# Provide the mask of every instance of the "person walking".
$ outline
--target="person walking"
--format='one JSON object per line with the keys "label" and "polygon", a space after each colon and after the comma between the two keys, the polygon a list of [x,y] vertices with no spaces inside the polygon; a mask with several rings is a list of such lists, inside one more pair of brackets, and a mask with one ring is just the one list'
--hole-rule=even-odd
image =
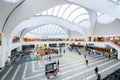
{"label": "person walking", "polygon": [[98,74],[98,67],[95,68],[95,73]]}
{"label": "person walking", "polygon": [[61,47],[60,49],[60,55],[61,53]]}
{"label": "person walking", "polygon": [[57,71],[60,72],[59,61],[58,59],[57,62]]}
{"label": "person walking", "polygon": [[85,60],[86,59],[86,55],[84,55]]}
{"label": "person walking", "polygon": [[97,80],[101,80],[101,74],[99,72],[97,76],[98,77]]}
{"label": "person walking", "polygon": [[57,60],[57,63],[59,67],[59,60]]}
{"label": "person walking", "polygon": [[64,48],[64,52],[65,54],[65,50]]}
{"label": "person walking", "polygon": [[51,60],[51,55],[49,55],[49,60]]}
{"label": "person walking", "polygon": [[110,53],[108,57],[109,57],[109,61],[111,56]]}
{"label": "person walking", "polygon": [[88,53],[90,56],[90,51]]}
{"label": "person walking", "polygon": [[86,65],[88,68],[88,60],[86,58]]}

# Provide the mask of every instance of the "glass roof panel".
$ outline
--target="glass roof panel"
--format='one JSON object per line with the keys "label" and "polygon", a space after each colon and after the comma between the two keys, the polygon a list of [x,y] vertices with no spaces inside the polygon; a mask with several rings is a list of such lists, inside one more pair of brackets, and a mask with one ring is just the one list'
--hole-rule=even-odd
{"label": "glass roof panel", "polygon": [[42,15],[46,15],[48,11],[46,11],[48,10],[44,11],[43,10]]}
{"label": "glass roof panel", "polygon": [[66,34],[64,30],[60,27],[56,25],[52,24],[48,24],[50,25],[44,25],[34,29],[31,31],[29,32],[37,33],[37,34],[50,35],[62,34]]}
{"label": "glass roof panel", "polygon": [[71,5],[70,6],[65,12],[63,16],[64,19],[66,19],[71,13],[73,11],[77,8],[81,7],[80,6],[74,5],[73,4]]}
{"label": "glass roof panel", "polygon": [[58,7],[57,5],[54,9],[53,15],[55,16],[58,15],[58,10],[59,12],[60,4]]}
{"label": "glass roof panel", "polygon": [[[46,11],[42,12],[43,15],[51,15],[62,18],[71,22],[77,23],[77,24],[82,21],[84,21],[84,19],[89,19],[89,17],[88,13],[86,9],[80,6],[73,4],[63,4],[65,5],[60,5],[49,9]],[[88,26],[90,25],[85,22],[86,24],[84,26],[88,25]],[[83,24],[82,25],[83,27]]]}
{"label": "glass roof panel", "polygon": [[89,19],[89,16],[87,15],[84,15],[80,16],[73,21],[75,23],[79,24],[79,22],[85,19]]}
{"label": "glass roof panel", "polygon": [[[74,11],[69,17],[68,19],[69,21],[73,21],[74,18],[76,18],[76,16],[80,15],[81,14],[87,13],[86,10],[82,8],[77,9],[76,11]],[[85,17],[82,17],[82,19]],[[89,15],[87,14],[87,15]],[[84,15],[83,15],[84,16]],[[80,21],[80,20],[79,21]]]}
{"label": "glass roof panel", "polygon": [[54,9],[53,8],[49,8],[51,9],[48,9],[48,15],[52,15]]}
{"label": "glass roof panel", "polygon": [[66,9],[69,5],[70,4],[65,4],[67,5],[62,5],[62,6],[58,14],[58,17],[61,17]]}

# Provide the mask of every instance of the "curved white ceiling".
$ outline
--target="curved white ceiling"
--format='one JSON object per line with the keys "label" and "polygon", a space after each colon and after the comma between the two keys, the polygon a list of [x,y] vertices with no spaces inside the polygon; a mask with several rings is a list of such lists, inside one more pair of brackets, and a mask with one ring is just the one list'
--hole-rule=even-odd
{"label": "curved white ceiling", "polygon": [[[71,21],[69,22],[76,24],[74,25],[78,24],[76,25],[82,28],[80,29],[88,29],[90,26],[89,14],[88,14],[87,10],[84,9],[84,8],[77,5],[71,4],[63,4],[65,5],[61,5],[51,8],[40,13],[35,15],[31,18],[28,20],[32,20],[38,22],[36,21],[40,22],[41,21],[37,20],[39,17],[39,15],[41,19],[41,16],[47,15],[56,17],[66,19],[64,20]],[[34,30],[32,30],[32,33],[35,33],[37,30],[40,34],[47,35],[54,35],[52,34],[56,35],[58,34],[59,36],[60,32],[60,31],[64,31],[62,29],[58,28],[58,26],[53,25],[49,24],[51,25],[46,25],[41,27]],[[32,22],[32,24],[30,22],[27,26],[26,23],[21,26],[22,27],[24,26],[23,30],[24,28],[28,28],[27,27],[25,27],[31,25],[29,26],[33,27],[37,25],[39,23],[36,23],[36,24]],[[24,31],[30,31],[28,30],[30,29],[26,30]],[[82,32],[78,32],[80,33],[84,34]],[[33,26],[32,25],[33,23],[35,25]],[[43,19],[42,21],[44,21]],[[67,26],[69,26],[68,24]],[[31,31],[29,32],[31,33]]]}
{"label": "curved white ceiling", "polygon": [[[13,34],[12,32],[12,36],[13,36],[19,32],[21,33],[19,35],[23,36],[24,35],[28,32],[34,29],[42,26],[43,25],[50,24],[54,24],[58,25],[64,29],[68,29],[72,31],[76,31],[76,32],[80,33],[85,36],[84,32],[79,26],[75,26],[75,24],[66,20],[64,20],[64,19],[53,16],[38,16],[40,17],[35,17],[29,20],[27,20],[18,25],[14,30]],[[55,29],[54,31],[56,31]]]}
{"label": "curved white ceiling", "polygon": [[[81,31],[81,34],[87,35],[86,34],[86,32],[88,32],[88,30],[85,32],[82,31],[88,28],[91,29],[92,35],[97,34],[94,32],[99,32],[99,34],[102,34],[108,32],[106,31],[105,31],[101,33],[98,28],[98,26],[101,30],[101,28],[104,24],[102,26],[96,22],[97,19],[95,11],[96,11],[109,15],[118,19],[120,19],[120,6],[112,2],[111,1],[111,0],[74,0],[25,0],[20,6],[21,0],[20,2],[12,3],[8,3],[3,0],[0,0],[0,32],[2,32],[9,36],[12,31],[13,31],[16,26],[22,26],[20,23],[24,24],[23,23],[26,22],[24,25],[24,28],[20,28],[20,31],[14,30],[16,31],[20,33],[21,33],[22,30],[28,27],[34,27],[49,24],[53,24],[53,23],[69,29],[74,31],[79,32]],[[43,19],[43,20],[37,21],[37,25],[34,25],[35,21],[34,21],[29,24],[28,25],[29,21],[24,21],[29,19],[33,16],[35,18],[37,13],[39,13],[37,16],[38,17],[39,15],[47,15],[52,16],[52,18],[49,17],[45,18],[45,17],[43,18],[40,16],[41,19]],[[82,11],[84,12],[80,14],[79,13],[79,12],[82,8],[79,6],[71,4],[74,3],[85,7],[91,10],[90,16],[88,16],[89,12]],[[108,26],[113,26],[115,27],[117,31],[119,28],[119,20],[116,21],[118,22],[114,22],[110,25]],[[61,20],[54,18],[55,20],[54,19],[53,21],[53,16],[58,17],[63,19]],[[61,22],[54,21],[56,20],[61,21]],[[65,22],[64,20],[69,20]],[[45,19],[47,20],[45,22],[44,18]],[[72,27],[68,27],[68,25],[70,26]],[[104,27],[106,26],[106,28],[107,28],[106,24]],[[71,23],[67,22],[70,21]],[[21,25],[18,25],[19,23]],[[88,25],[89,23],[90,27]],[[73,28],[76,27],[76,29]],[[89,33],[87,33],[88,34],[89,36]],[[77,28],[76,26],[77,24]],[[50,21],[47,21],[48,20]],[[61,23],[62,22],[64,23]],[[115,34],[115,31],[114,32]]]}
{"label": "curved white ceiling", "polygon": [[113,22],[114,20],[115,22],[115,18],[102,13],[97,12],[97,21],[102,24],[108,24]]}
{"label": "curved white ceiling", "polygon": [[13,29],[19,24],[23,21],[27,19],[28,19],[35,14],[36,14],[49,8],[53,7],[57,5],[69,3],[63,0],[24,0],[24,2],[22,4],[18,3],[9,3],[2,0],[0,0],[0,32],[2,32],[6,34],[8,36],[10,36],[10,33],[12,33]]}
{"label": "curved white ceiling", "polygon": [[[68,21],[70,21],[71,23],[74,23],[76,25],[77,24],[77,26],[81,27],[81,31],[82,29],[88,29],[90,27],[90,19],[89,19],[89,15],[86,9],[77,5],[74,5],[74,4],[64,4],[64,5],[59,5],[59,6],[54,7],[47,10],[46,10],[38,14],[35,15],[33,15],[33,17],[30,18],[30,19],[28,19],[28,22],[29,20],[32,20],[37,22],[38,21],[38,23],[36,23],[36,25],[35,25],[35,23],[32,22],[26,25],[26,23],[22,24],[22,26],[19,27],[23,27],[24,26],[23,30],[25,28],[27,28],[27,26],[30,26],[33,27],[36,26],[40,21],[37,20],[39,18],[40,15],[40,18],[41,18],[41,16],[44,16],[44,15],[54,16],[54,17],[62,18]],[[48,25],[43,27],[48,27],[46,29],[44,29],[45,31],[44,32],[46,32],[46,29],[48,30],[48,28],[50,29],[48,33],[45,33],[48,34],[48,33],[51,34],[51,33],[49,33],[50,31],[51,30],[52,32],[57,32],[58,29],[54,29],[52,28],[53,30],[50,29],[49,27],[50,27],[50,25],[49,26]],[[79,33],[85,34],[83,33],[83,31],[78,33]],[[45,20],[42,20],[42,22]],[[26,31],[29,31],[29,30],[26,30]],[[32,26],[34,24],[34,26]],[[60,23],[59,25],[61,25]],[[32,24],[31,24],[32,23]],[[68,25],[67,25],[68,26]],[[42,29],[42,28],[41,28]],[[36,30],[36,29],[35,29]],[[40,29],[39,30],[40,30]],[[75,30],[75,29],[74,29]],[[55,33],[54,33],[55,34]],[[57,34],[57,33],[56,34]]]}

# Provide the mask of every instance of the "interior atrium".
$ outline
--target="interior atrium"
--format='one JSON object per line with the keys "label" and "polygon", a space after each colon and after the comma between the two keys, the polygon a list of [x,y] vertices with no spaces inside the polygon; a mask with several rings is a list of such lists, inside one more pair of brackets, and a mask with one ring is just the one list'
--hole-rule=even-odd
{"label": "interior atrium", "polygon": [[120,0],[0,0],[0,80],[120,80]]}

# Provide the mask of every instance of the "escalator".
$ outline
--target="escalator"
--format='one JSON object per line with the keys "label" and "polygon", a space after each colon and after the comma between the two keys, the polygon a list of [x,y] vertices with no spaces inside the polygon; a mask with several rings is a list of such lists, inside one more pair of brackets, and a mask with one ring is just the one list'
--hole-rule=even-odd
{"label": "escalator", "polygon": [[113,53],[113,49],[115,54],[112,54],[117,57],[118,57],[119,60],[120,58],[120,43],[116,42],[118,41],[113,40],[109,40],[105,42],[106,47],[110,46],[112,51],[110,52]]}

